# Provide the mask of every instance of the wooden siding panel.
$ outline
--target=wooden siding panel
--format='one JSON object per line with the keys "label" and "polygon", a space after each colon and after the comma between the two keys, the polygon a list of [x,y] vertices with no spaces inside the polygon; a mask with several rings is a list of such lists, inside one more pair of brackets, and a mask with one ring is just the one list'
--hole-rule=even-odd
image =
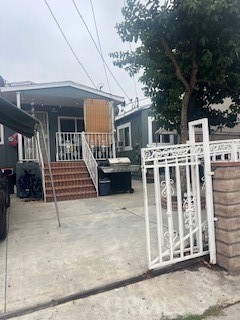
{"label": "wooden siding panel", "polygon": [[111,105],[108,101],[104,100],[92,99],[86,99],[85,106],[85,131],[86,133],[90,132],[101,133],[111,133],[112,131],[111,107]]}

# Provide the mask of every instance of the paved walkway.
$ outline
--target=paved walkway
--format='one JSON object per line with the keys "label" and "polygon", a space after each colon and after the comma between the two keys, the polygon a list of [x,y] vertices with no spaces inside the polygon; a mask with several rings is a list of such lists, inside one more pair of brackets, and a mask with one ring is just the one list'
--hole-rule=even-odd
{"label": "paved walkway", "polygon": [[[90,199],[59,202],[59,208],[62,226],[58,228],[55,212],[54,203],[28,202],[13,197],[9,213],[9,234],[8,239],[0,244],[0,289],[0,319],[10,318],[23,319],[125,319],[160,319],[164,317],[176,317],[177,315],[200,314],[213,305],[231,304],[240,300],[240,276],[232,276],[217,268],[209,268],[200,265],[196,267],[161,275],[157,277],[121,287],[117,287],[116,283],[122,280],[140,276],[147,270],[142,186],[139,181],[134,181],[135,192]],[[150,197],[150,206],[154,206],[154,201]],[[239,310],[237,305],[228,309]],[[27,314],[21,316],[24,309]],[[60,305],[52,306],[57,301]],[[95,287],[101,288],[97,293]],[[151,222],[154,226],[154,216]]]}

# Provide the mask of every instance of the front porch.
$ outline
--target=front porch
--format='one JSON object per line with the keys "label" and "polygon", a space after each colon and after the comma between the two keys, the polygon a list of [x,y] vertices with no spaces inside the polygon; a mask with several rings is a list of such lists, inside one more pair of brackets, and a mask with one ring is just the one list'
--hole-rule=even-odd
{"label": "front porch", "polygon": [[[53,187],[54,187],[57,200],[69,200],[93,197],[98,196],[98,162],[110,158],[116,157],[114,134],[100,133],[68,132],[56,132],[56,161],[51,161],[49,166],[48,161],[50,154],[49,149],[45,153],[44,146],[43,135],[40,131],[37,135],[30,139],[24,137],[23,142],[23,150],[21,163],[24,163],[25,169],[21,170],[21,174],[29,169],[27,163],[33,163],[40,168],[43,190],[43,197],[46,202],[54,201]],[[51,174],[54,185],[52,187]]]}

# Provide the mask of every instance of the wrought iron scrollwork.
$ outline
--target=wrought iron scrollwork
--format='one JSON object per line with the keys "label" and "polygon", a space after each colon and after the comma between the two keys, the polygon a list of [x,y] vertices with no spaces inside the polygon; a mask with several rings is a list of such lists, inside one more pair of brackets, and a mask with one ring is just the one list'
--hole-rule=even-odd
{"label": "wrought iron scrollwork", "polygon": [[[161,184],[161,185],[163,188],[161,192],[162,196],[166,198],[168,194],[167,195],[168,189],[167,183],[166,181],[162,181]],[[171,185],[175,184],[174,183],[173,179],[170,179],[169,181],[170,187],[169,185],[170,191],[171,196],[174,195],[174,189]]]}
{"label": "wrought iron scrollwork", "polygon": [[188,193],[184,193],[184,200],[183,204],[184,214],[184,221],[186,229],[188,229],[191,227],[195,227],[196,225],[196,215],[194,206],[195,202],[195,199],[192,192]]}

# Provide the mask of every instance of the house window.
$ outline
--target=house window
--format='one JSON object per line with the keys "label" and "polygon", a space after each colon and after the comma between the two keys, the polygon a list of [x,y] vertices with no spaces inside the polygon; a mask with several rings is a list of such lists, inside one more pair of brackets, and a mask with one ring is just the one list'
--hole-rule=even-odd
{"label": "house window", "polygon": [[4,131],[3,126],[4,125],[0,124],[0,145],[3,145],[4,143]]}
{"label": "house window", "polygon": [[81,132],[84,130],[83,119],[79,118],[69,117],[59,117],[58,121],[58,131],[61,132]]}
{"label": "house window", "polygon": [[131,126],[130,122],[123,125],[121,125],[117,127],[117,131],[118,145],[124,149],[122,150],[130,150],[132,149],[131,140]]}

